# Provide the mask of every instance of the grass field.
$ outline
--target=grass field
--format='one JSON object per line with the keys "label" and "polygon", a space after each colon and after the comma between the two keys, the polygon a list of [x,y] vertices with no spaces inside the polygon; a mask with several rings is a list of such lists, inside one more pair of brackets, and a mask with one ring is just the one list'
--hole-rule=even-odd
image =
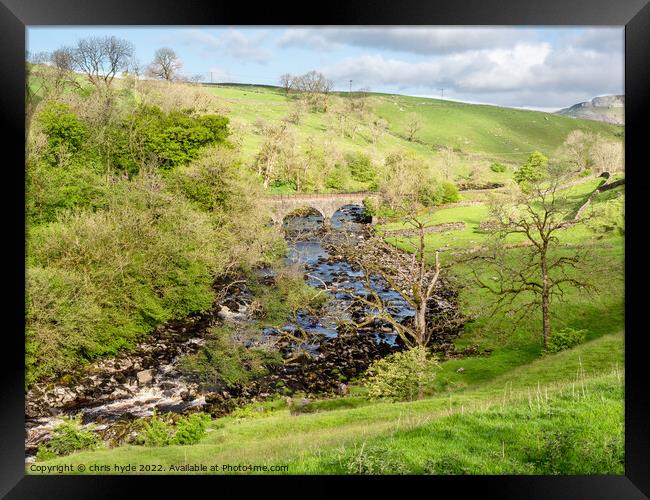
{"label": "grass field", "polygon": [[[586,120],[580,120],[548,113],[399,95],[372,93],[369,98],[369,108],[373,114],[388,121],[389,129],[375,145],[371,143],[367,124],[360,120],[359,131],[352,137],[344,137],[328,131],[327,113],[307,113],[303,121],[296,127],[300,143],[310,137],[333,143],[343,152],[363,151],[380,160],[389,152],[401,147],[429,157],[435,163],[438,159],[437,147],[442,145],[455,148],[460,156],[460,167],[469,169],[478,165],[486,167],[493,161],[498,160],[508,165],[520,165],[531,151],[538,150],[547,155],[553,154],[571,131],[577,129],[598,133],[610,138],[619,137],[623,130],[621,126]],[[218,85],[209,87],[210,91],[223,100],[228,115],[234,123],[241,125],[244,136],[242,150],[245,160],[252,161],[264,138],[253,132],[255,120],[278,121],[288,114],[292,101],[281,89],[267,87]],[[406,120],[410,113],[418,114],[423,124],[414,142],[406,139]],[[490,173],[495,181],[506,179],[512,174],[510,170],[500,174]],[[344,103],[347,96],[341,94],[331,96],[334,102]]]}
{"label": "grass field", "polygon": [[288,473],[426,473],[442,474],[473,473],[622,473],[623,412],[622,383],[623,342],[621,333],[605,335],[571,350],[548,356],[493,379],[453,393],[445,392],[420,401],[399,403],[365,403],[361,406],[292,416],[282,402],[253,408],[246,418],[231,416],[214,421],[209,434],[197,445],[156,448],[133,446],[79,453],[44,462],[40,465],[84,464],[87,468],[92,465],[162,464],[167,471],[169,465],[196,464],[217,465],[229,464],[288,465]]}
{"label": "grass field", "polygon": [[[478,225],[489,216],[489,207],[486,201],[475,204],[454,206],[453,205],[437,207],[423,212],[418,218],[427,226],[446,223],[463,222],[466,226],[462,229],[426,234],[426,244],[432,248],[459,249],[481,245],[485,242],[489,233],[480,229]],[[591,179],[567,189],[567,199],[576,209],[584,203],[592,192],[603,182],[599,179]],[[390,243],[402,249],[413,248],[406,242],[412,242],[413,238],[390,236],[391,231],[410,228],[404,221],[398,221],[377,225],[376,230]],[[569,243],[596,238],[584,226],[580,225],[563,230],[559,235],[563,243]],[[596,210],[613,197],[624,193],[624,185],[596,196],[593,201],[593,206]],[[525,235],[508,235],[507,243],[519,243],[525,240]]]}

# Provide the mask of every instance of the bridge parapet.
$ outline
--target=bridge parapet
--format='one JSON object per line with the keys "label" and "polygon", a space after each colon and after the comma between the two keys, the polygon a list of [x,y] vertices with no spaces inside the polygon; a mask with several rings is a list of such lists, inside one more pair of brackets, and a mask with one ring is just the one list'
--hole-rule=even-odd
{"label": "bridge parapet", "polygon": [[274,223],[280,224],[287,215],[300,208],[312,208],[318,211],[323,217],[325,221],[325,225],[328,225],[331,218],[340,208],[346,205],[362,205],[365,198],[377,198],[379,193],[373,192],[357,192],[355,193],[304,194],[296,194],[269,196],[265,197],[264,199],[271,213]]}

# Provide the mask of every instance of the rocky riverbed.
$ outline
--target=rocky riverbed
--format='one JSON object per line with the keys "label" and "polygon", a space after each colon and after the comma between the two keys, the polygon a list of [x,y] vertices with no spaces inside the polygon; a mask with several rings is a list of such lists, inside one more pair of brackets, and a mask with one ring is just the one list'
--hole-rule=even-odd
{"label": "rocky riverbed", "polygon": [[[131,441],[135,434],[125,423],[151,415],[153,411],[183,413],[205,410],[215,416],[225,415],[237,407],[275,395],[300,393],[308,397],[346,394],[348,381],[362,374],[373,361],[403,347],[403,343],[389,325],[377,321],[362,328],[351,328],[345,319],[357,319],[365,314],[364,308],[345,292],[329,292],[333,298],[326,310],[316,316],[303,312],[281,329],[261,331],[259,339],[270,339],[283,356],[284,363],[269,366],[267,375],[241,386],[201,389],[198,383],[183,376],[178,365],[181,356],[200,350],[210,327],[223,323],[249,325],[254,321],[253,296],[243,281],[214,284],[218,290],[228,289],[209,312],[164,325],[133,349],[113,358],[100,360],[56,380],[36,383],[26,395],[26,447],[28,460],[32,460],[38,446],[49,439],[52,429],[64,415],[82,414],[83,423],[93,423],[105,438],[120,443]],[[368,244],[369,234],[358,206],[342,211],[332,222],[332,232],[321,231],[322,219],[314,215],[299,218],[286,228],[290,249],[286,264],[302,266],[306,281],[316,287],[338,286],[362,292],[366,285],[361,272],[336,251],[336,238],[355,242],[370,258],[390,260],[399,269],[403,266],[399,259],[409,259],[387,245]],[[394,310],[395,317],[407,322],[414,313],[407,302],[383,280],[374,276],[370,284]],[[462,320],[437,333],[435,349],[451,357],[475,353],[471,350],[459,354],[450,341],[462,327]],[[431,308],[434,315],[457,311],[455,292],[446,285],[436,294]],[[260,275],[272,283],[274,273],[260,269]],[[300,330],[300,342],[293,334]]]}

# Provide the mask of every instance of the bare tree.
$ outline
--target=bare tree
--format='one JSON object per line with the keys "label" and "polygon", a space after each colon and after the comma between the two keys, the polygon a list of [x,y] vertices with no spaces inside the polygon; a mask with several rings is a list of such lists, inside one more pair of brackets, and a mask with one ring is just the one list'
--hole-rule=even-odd
{"label": "bare tree", "polygon": [[456,164],[456,156],[452,148],[447,147],[443,147],[440,151],[441,156],[442,160],[444,174],[445,176],[445,180],[451,180],[452,171]]}
{"label": "bare tree", "polygon": [[591,152],[594,170],[596,174],[601,174],[605,172],[623,171],[623,156],[624,150],[622,142],[618,141],[610,141],[598,135],[593,145]]}
{"label": "bare tree", "polygon": [[292,79],[292,87],[298,91],[304,93],[313,110],[327,112],[329,102],[328,97],[333,88],[334,82],[321,73],[316,71],[311,71]]}
{"label": "bare tree", "polygon": [[[372,324],[379,320],[389,324],[409,348],[428,346],[432,339],[432,335],[442,327],[459,326],[461,320],[456,310],[441,315],[437,318],[441,324],[435,325],[429,316],[436,299],[435,295],[441,283],[440,279],[442,271],[438,250],[428,249],[425,243],[426,225],[417,215],[409,215],[405,222],[412,227],[416,236],[416,242],[408,240],[404,243],[412,246],[413,253],[409,254],[400,252],[378,239],[367,240],[362,247],[357,242],[337,247],[335,251],[344,255],[353,265],[362,271],[366,294],[355,289],[322,284],[330,291],[346,293],[366,307],[367,312],[361,321],[351,321],[354,327],[359,328]],[[396,316],[391,302],[384,300],[378,292],[372,280],[379,276],[408,303],[415,313],[411,321],[400,321]],[[391,256],[390,263],[378,257],[378,253],[389,252]]]}
{"label": "bare tree", "polygon": [[168,81],[174,80],[178,75],[178,73],[182,66],[182,63],[173,49],[164,46],[156,51],[152,62],[149,67],[149,72],[153,77]]}
{"label": "bare tree", "polygon": [[25,94],[27,130],[29,129],[29,124],[39,102],[58,97],[62,94],[67,85],[78,85],[74,73],[73,50],[67,46],[50,53],[44,52],[29,55],[26,67]]}
{"label": "bare tree", "polygon": [[130,84],[132,84],[134,89],[137,90],[139,81],[144,72],[144,68],[142,63],[139,59],[132,58],[129,62],[128,66],[124,72],[124,76],[128,79]]}
{"label": "bare tree", "polygon": [[596,139],[596,135],[590,132],[586,133],[580,130],[573,130],[567,137],[558,151],[559,156],[566,160],[569,164],[573,166],[577,172],[590,168],[593,164],[592,151]]}
{"label": "bare tree", "polygon": [[129,41],[112,36],[105,37],[92,37],[80,40],[72,52],[74,67],[84,73],[90,82],[97,87],[103,84],[106,88],[110,86],[116,74],[127,68],[134,52],[134,46]]}
{"label": "bare tree", "polygon": [[376,118],[371,120],[369,125],[372,141],[373,145],[378,141],[388,128],[388,123],[385,119],[381,118]]}
{"label": "bare tree", "polygon": [[294,78],[291,74],[287,73],[281,75],[279,80],[280,86],[284,89],[286,94],[288,95],[293,86],[294,82]]}
{"label": "bare tree", "polygon": [[[545,349],[552,334],[551,315],[551,304],[554,299],[562,300],[567,289],[572,287],[587,291],[592,288],[589,281],[589,254],[585,246],[560,247],[558,233],[567,227],[584,221],[574,221],[570,216],[573,206],[565,191],[560,190],[565,178],[565,170],[556,166],[549,168],[549,173],[542,179],[531,181],[525,190],[514,194],[510,200],[495,197],[490,205],[491,218],[488,225],[494,238],[489,249],[467,259],[481,261],[486,267],[470,266],[474,282],[480,287],[494,294],[496,298],[492,313],[505,309],[518,316],[513,326],[532,312],[541,310],[543,343]],[[510,251],[504,240],[511,235],[521,235],[525,237],[524,247],[516,252]]]}
{"label": "bare tree", "polygon": [[265,127],[264,132],[266,138],[261,147],[255,159],[258,175],[262,176],[264,188],[267,189],[271,181],[277,177],[287,165],[294,165],[294,157],[295,137],[286,122],[280,122],[278,125]]}
{"label": "bare tree", "polygon": [[406,125],[407,133],[407,137],[408,141],[412,141],[415,139],[416,135],[422,128],[422,122],[419,116],[415,113],[410,113],[407,117]]}

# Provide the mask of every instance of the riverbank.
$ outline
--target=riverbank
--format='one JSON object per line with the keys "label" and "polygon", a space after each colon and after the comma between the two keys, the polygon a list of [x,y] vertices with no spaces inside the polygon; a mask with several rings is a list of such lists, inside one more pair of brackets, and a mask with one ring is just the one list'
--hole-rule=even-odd
{"label": "riverbank", "polygon": [[[464,474],[555,473],[549,466],[567,467],[575,474],[599,473],[622,474],[623,412],[623,336],[619,333],[607,335],[572,349],[540,359],[494,379],[454,393],[445,392],[420,401],[399,403],[371,402],[354,395],[338,400],[349,404],[322,408],[312,413],[294,413],[281,400],[275,405],[252,404],[248,410],[213,421],[207,435],[198,445],[155,448],[131,446],[80,453],[47,461],[43,465],[94,465],[159,464],[165,468],[164,474],[185,472],[169,470],[171,465],[187,464],[218,465],[216,469],[203,473],[226,474],[221,465],[288,466],[284,474],[341,473],[397,474],[402,473]],[[559,440],[569,446],[552,447]],[[572,432],[561,434],[570,425]],[[27,473],[37,473],[26,466]]]}
{"label": "riverbank", "polygon": [[[60,422],[62,416],[82,413],[84,424],[95,423],[104,436],[115,437],[111,429],[120,423],[151,416],[153,411],[182,413],[204,411],[216,417],[225,415],[242,406],[274,397],[299,395],[308,400],[318,397],[346,395],[350,382],[361,376],[372,362],[404,346],[390,326],[379,322],[360,329],[351,328],[344,319],[364,315],[364,309],[343,294],[331,294],[333,299],[327,309],[318,313],[300,311],[281,328],[259,328],[256,318],[255,296],[241,277],[220,284],[215,293],[220,297],[208,313],[165,325],[135,348],[114,358],[101,360],[67,374],[59,380],[36,383],[26,396],[27,435],[26,446],[30,457],[49,438],[53,426]],[[178,363],[183,357],[199,352],[211,337],[211,328],[228,326],[235,330],[258,328],[258,342],[269,344],[281,355],[282,362],[265,366],[266,374],[245,383],[227,385],[223,383],[207,388],[182,372]],[[336,237],[352,238],[361,245],[371,234],[363,224],[355,221],[362,215],[359,208],[339,215],[332,232],[323,232],[315,219],[307,217],[301,220],[303,227],[299,238],[289,238],[290,248],[286,266],[302,266],[306,282],[312,286],[323,288],[336,282],[363,288],[364,282],[343,255],[338,255],[330,245]],[[393,301],[403,321],[408,321],[412,314],[407,305],[386,283],[376,283],[378,292]],[[261,269],[258,274],[267,287],[275,287],[273,270]],[[121,443],[128,443],[134,436],[128,432],[121,436]],[[399,250],[391,249],[395,263],[402,260]],[[391,258],[387,252],[383,258]]]}

